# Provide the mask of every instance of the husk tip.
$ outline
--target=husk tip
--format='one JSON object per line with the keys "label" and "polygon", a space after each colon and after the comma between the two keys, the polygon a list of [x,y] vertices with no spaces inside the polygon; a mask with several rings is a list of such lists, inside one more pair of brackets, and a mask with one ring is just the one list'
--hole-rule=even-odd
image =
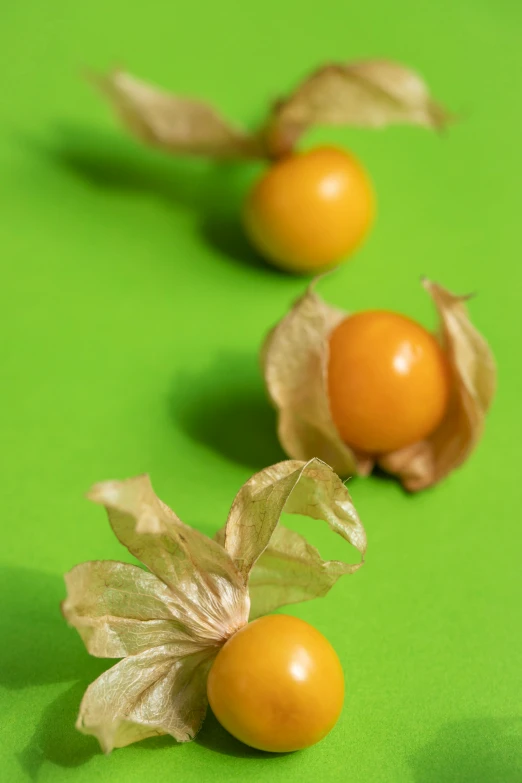
{"label": "husk tip", "polygon": [[432,102],[430,106],[430,113],[433,124],[435,130],[442,135],[450,125],[453,125],[460,121],[460,117],[456,114],[450,111],[438,103]]}
{"label": "husk tip", "polygon": [[96,90],[106,96],[110,97],[116,81],[119,76],[125,73],[125,69],[120,65],[114,65],[105,72],[99,72],[89,66],[83,66],[80,71],[82,78]]}
{"label": "husk tip", "polygon": [[95,731],[90,730],[85,726],[82,713],[82,705],[80,705],[80,709],[75,724],[76,730],[86,736],[91,736],[95,738],[99,744],[103,754],[107,756],[111,753],[114,748],[112,744],[108,742],[94,730]]}
{"label": "husk tip", "polygon": [[150,477],[146,472],[129,479],[123,480],[110,480],[94,484],[86,493],[85,497],[89,500],[100,505],[111,506],[118,504],[124,491],[125,486],[131,484],[140,483],[144,481],[150,484]]}
{"label": "husk tip", "polygon": [[87,492],[85,496],[88,500],[98,504],[104,505],[107,503],[112,503],[117,502],[119,495],[119,488],[118,486],[119,482],[115,481],[108,481],[104,482],[100,482],[93,485]]}
{"label": "husk tip", "polygon": [[59,604],[60,613],[65,621],[68,622],[68,619],[66,605],[68,599],[66,598],[60,601]]}

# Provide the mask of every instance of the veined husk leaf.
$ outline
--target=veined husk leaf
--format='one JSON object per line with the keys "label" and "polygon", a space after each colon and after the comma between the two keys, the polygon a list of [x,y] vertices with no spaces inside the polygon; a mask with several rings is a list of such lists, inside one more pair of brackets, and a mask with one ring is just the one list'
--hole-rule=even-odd
{"label": "veined husk leaf", "polygon": [[303,535],[280,524],[275,530],[269,545],[255,565],[250,575],[249,590],[251,601],[250,620],[272,612],[281,607],[325,596],[342,575],[352,573],[360,567],[363,561],[355,565],[336,560],[324,561],[316,548],[309,543]]}
{"label": "veined husk leaf", "polygon": [[191,741],[199,730],[204,719],[207,707],[206,688],[207,676],[218,649],[212,650],[207,648],[183,652],[175,643],[155,647],[139,654],[127,657],[105,672],[89,686],[82,700],[76,726],[82,733],[95,736],[106,754],[114,748],[122,747],[152,736],[170,735],[180,742]]}
{"label": "veined husk leaf", "polygon": [[260,142],[256,136],[238,128],[226,120],[210,105],[203,101],[171,94],[141,80],[122,70],[115,70],[104,76],[93,76],[92,80],[97,85],[129,132],[142,142],[171,154],[208,156],[214,158],[261,158],[263,154]]}
{"label": "veined husk leaf", "polygon": [[322,561],[318,553],[296,534],[274,536],[282,510],[322,519],[364,556],[367,538],[346,489],[332,469],[315,459],[308,463],[284,462],[258,473],[239,491],[231,510],[221,544],[184,524],[155,494],[147,476],[95,485],[88,498],[105,506],[114,534],[149,570],[115,561],[96,561],[78,565],[65,576],[67,596],[61,608],[68,623],[76,628],[92,656],[123,659],[89,686],[82,701],[76,727],[82,732],[96,736],[105,752],[145,738],[166,733],[183,742],[194,738],[206,713],[206,680],[213,661],[223,643],[248,622],[250,603],[248,584],[255,562],[271,576],[263,587],[254,573],[252,583],[258,617],[260,605],[269,608],[325,594],[341,574],[353,572],[361,565]]}
{"label": "veined husk leaf", "polygon": [[349,63],[336,63],[324,65],[305,78],[291,94],[277,103],[269,120],[267,131],[267,143],[272,154],[278,157],[293,149],[300,136],[310,127],[322,125],[378,128],[393,124],[411,124],[433,129],[443,129],[450,117],[449,113],[431,98],[427,85],[416,72],[393,61],[376,59]]}
{"label": "veined husk leaf", "polygon": [[261,351],[261,361],[268,394],[278,413],[278,437],[290,458],[308,459],[312,453],[328,461],[341,476],[369,474],[376,461],[386,471],[397,476],[407,490],[415,492],[435,484],[465,461],[480,439],[486,414],[494,394],[496,379],[494,359],[487,343],[470,322],[465,305],[466,297],[457,296],[436,284],[424,279],[423,284],[435,304],[441,324],[439,336],[451,370],[452,392],[450,403],[444,419],[438,429],[427,439],[399,451],[373,457],[356,453],[343,443],[332,419],[328,396],[329,337],[332,331],[348,314],[330,306],[315,293],[313,286],[296,302],[289,312],[269,334]]}
{"label": "veined husk leaf", "polygon": [[252,605],[250,620],[272,611],[282,606],[324,596],[341,575],[353,573],[362,565],[363,560],[355,564],[338,561],[323,561],[318,552],[304,537],[278,523],[281,513],[300,514],[326,522],[332,530],[356,548],[363,558],[366,550],[366,535],[346,487],[329,466],[315,458],[306,463],[295,461],[282,462],[255,475],[242,487],[233,504],[224,530],[218,536],[240,570],[249,576],[249,589]]}

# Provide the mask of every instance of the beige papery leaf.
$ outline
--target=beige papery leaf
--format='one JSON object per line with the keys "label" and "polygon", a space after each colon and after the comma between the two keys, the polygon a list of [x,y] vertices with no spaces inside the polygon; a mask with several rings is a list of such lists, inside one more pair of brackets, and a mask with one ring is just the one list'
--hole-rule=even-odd
{"label": "beige papery leaf", "polygon": [[171,94],[141,80],[122,70],[115,70],[104,76],[90,76],[92,80],[105,96],[128,131],[142,142],[172,154],[208,156],[214,158],[258,158],[264,156],[259,139],[254,135],[237,128],[222,117],[211,105],[199,100]]}
{"label": "beige papery leaf", "polygon": [[[154,735],[169,734],[181,742],[194,738],[207,712],[206,681],[212,662],[224,643],[248,621],[250,606],[248,586],[250,576],[256,607],[255,616],[278,606],[325,594],[341,574],[353,572],[361,565],[322,561],[318,553],[299,534],[277,532],[277,524],[283,510],[325,520],[331,529],[364,554],[367,538],[345,487],[329,467],[314,459],[308,463],[284,462],[258,473],[241,489],[234,502],[223,534],[224,546],[184,524],[155,494],[147,476],[95,485],[88,498],[105,506],[114,534],[149,570],[125,563],[100,560],[79,565],[66,574],[67,597],[61,606],[65,618],[77,630],[92,656],[123,659],[93,682],[84,694],[77,723],[78,730],[96,736],[105,752]],[[259,583],[259,573],[269,573],[264,586]]]}
{"label": "beige papery leaf", "polygon": [[314,455],[325,460],[342,476],[368,475],[376,461],[387,472],[397,475],[407,490],[418,491],[436,483],[461,464],[470,454],[480,439],[486,414],[495,392],[496,370],[490,347],[470,322],[464,302],[468,298],[454,295],[437,284],[424,280],[423,285],[435,304],[441,324],[439,336],[451,370],[451,399],[444,419],[435,432],[426,440],[389,454],[372,456],[358,454],[343,442],[332,419],[328,396],[329,337],[335,328],[348,314],[329,305],[317,295],[312,287],[296,302],[289,312],[269,334],[262,348],[261,361],[268,394],[278,413],[278,435],[282,446],[290,458],[307,459]]}
{"label": "beige papery leaf", "polygon": [[354,573],[364,561],[354,564],[337,561],[323,561],[318,552],[302,535],[277,523],[282,512],[303,515],[326,522],[330,529],[355,547],[363,558],[366,550],[366,535],[346,487],[329,466],[316,458],[306,463],[295,461],[282,462],[255,475],[243,486],[234,502],[225,528],[218,536],[242,573],[249,574],[249,591],[252,603],[251,619],[272,611],[282,606],[324,596],[342,574]]}
{"label": "beige papery leaf", "polygon": [[410,124],[435,129],[442,129],[450,118],[450,114],[431,98],[427,85],[417,73],[395,62],[387,60],[365,60],[361,62],[328,64],[320,67],[301,82],[289,96],[276,104],[267,126],[267,143],[272,155],[278,157],[294,148],[299,138],[309,127],[323,125],[378,128],[393,124]]}
{"label": "beige papery leaf", "polygon": [[423,284],[436,306],[440,322],[439,337],[450,367],[452,382],[452,396],[444,419],[432,435],[422,442],[380,458],[379,463],[383,469],[398,476],[408,491],[419,491],[438,482],[463,463],[469,456],[479,441],[482,434],[486,415],[494,396],[496,387],[496,368],[492,351],[484,338],[475,328],[470,321],[465,303],[469,297],[455,295],[429,280],[424,280]]}

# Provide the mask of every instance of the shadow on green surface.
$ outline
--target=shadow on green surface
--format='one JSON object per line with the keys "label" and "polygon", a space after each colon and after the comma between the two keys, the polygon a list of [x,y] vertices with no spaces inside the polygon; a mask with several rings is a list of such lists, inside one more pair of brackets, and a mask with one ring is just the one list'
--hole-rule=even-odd
{"label": "shadow on green surface", "polygon": [[0,685],[14,689],[30,686],[73,681],[82,677],[94,679],[107,667],[107,662],[92,658],[87,653],[77,633],[67,625],[60,613],[60,601],[66,596],[63,580],[59,577],[34,570],[2,566],[0,570],[0,601],[2,608],[2,643],[0,647]]}
{"label": "shadow on green surface", "polygon": [[[225,755],[243,758],[273,758],[290,754],[275,754],[257,750],[246,745],[237,740],[220,725],[209,707],[203,726],[193,742],[211,751]],[[186,743],[178,743],[170,736],[163,736],[145,740],[132,746],[133,752],[156,750],[162,750],[166,751],[184,747]]]}
{"label": "shadow on green surface", "polygon": [[522,779],[522,717],[511,719],[478,719],[452,722],[444,726],[432,741],[423,747],[409,760],[413,771],[415,783],[520,783]]}
{"label": "shadow on green surface", "polygon": [[[371,473],[371,477],[374,479],[378,479],[379,482],[390,483],[397,486],[401,490],[404,495],[409,497],[413,497],[412,493],[407,491],[402,485],[397,477],[385,471],[378,465],[375,465]],[[353,477],[354,482],[358,477]],[[428,489],[423,492],[428,492],[431,490]]]}
{"label": "shadow on green surface", "polygon": [[2,644],[0,648],[0,685],[11,689],[78,681],[45,708],[32,738],[18,759],[28,774],[35,780],[42,764],[47,760],[62,766],[78,766],[100,751],[96,741],[77,732],[74,726],[80,702],[87,685],[108,667],[109,661],[96,659],[88,655],[76,632],[68,627],[61,615],[59,605],[65,594],[63,580],[59,577],[34,570],[2,566],[0,573],[0,601],[2,608]]}
{"label": "shadow on green surface", "polygon": [[201,730],[195,740],[196,743],[212,751],[227,755],[245,758],[265,758],[267,759],[288,756],[293,754],[287,753],[270,753],[252,748],[242,743],[227,732],[217,720],[209,708],[205,721]]}
{"label": "shadow on green surface", "polygon": [[230,354],[224,354],[202,375],[192,378],[178,377],[171,398],[171,412],[176,423],[193,439],[232,461],[257,471],[286,458],[276,436],[276,416],[267,399],[255,357]]}
{"label": "shadow on green surface", "polygon": [[240,217],[243,199],[252,180],[252,164],[226,162],[222,163],[192,158],[175,158],[147,149],[128,137],[124,131],[104,132],[96,128],[61,124],[56,130],[54,141],[47,145],[23,138],[24,146],[91,186],[108,191],[117,191],[132,195],[145,195],[160,199],[168,205],[187,209],[196,215],[203,240],[221,255],[239,263],[267,268],[260,256],[250,246],[242,230]]}
{"label": "shadow on green surface", "polygon": [[95,738],[81,734],[75,727],[75,721],[81,699],[89,681],[87,680],[75,684],[47,706],[29,743],[18,757],[19,763],[32,780],[36,780],[43,764],[48,762],[63,767],[76,767],[85,763],[92,757],[101,753],[100,748]]}

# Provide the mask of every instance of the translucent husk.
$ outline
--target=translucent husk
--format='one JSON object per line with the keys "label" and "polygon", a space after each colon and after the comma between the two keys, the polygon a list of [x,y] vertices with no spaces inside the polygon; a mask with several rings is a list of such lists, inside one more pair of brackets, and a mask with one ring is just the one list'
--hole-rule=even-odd
{"label": "translucent husk", "polygon": [[253,135],[243,131],[227,121],[209,104],[205,102],[168,93],[121,70],[115,70],[105,76],[90,76],[93,83],[100,89],[114,109],[127,130],[145,144],[162,149],[168,153],[196,155],[218,158],[254,158],[263,156],[259,140]]}
{"label": "translucent husk", "polygon": [[451,373],[451,400],[441,426],[428,438],[404,449],[374,458],[356,453],[343,443],[333,421],[329,406],[327,377],[329,356],[329,337],[332,331],[349,314],[330,306],[318,296],[312,285],[267,337],[261,353],[261,361],[268,394],[278,413],[278,436],[284,450],[291,458],[308,459],[312,454],[327,461],[342,476],[367,475],[376,463],[384,470],[397,476],[407,490],[415,492],[435,484],[464,462],[477,444],[482,433],[485,417],[494,395],[496,380],[495,363],[489,346],[470,322],[465,304],[467,297],[456,296],[435,283],[423,279],[423,286],[433,300],[440,319],[439,339],[447,357]]}
{"label": "translucent husk", "polygon": [[[105,506],[114,535],[149,569],[114,561],[95,561],[76,566],[65,576],[67,596],[61,607],[66,620],[77,629],[90,655],[122,659],[90,685],[82,700],[76,728],[97,737],[104,752],[155,735],[169,734],[181,742],[193,739],[202,724],[206,710],[206,680],[213,660],[224,643],[251,619],[285,605],[325,595],[339,577],[359,569],[366,550],[366,536],[347,489],[334,471],[318,459],[307,462],[285,461],[254,475],[239,491],[223,529],[214,541],[186,525],[156,496],[147,476],[95,485],[88,498]],[[362,556],[359,564],[325,560],[301,535],[277,525],[283,511],[326,521],[331,530],[353,545]]]}
{"label": "translucent husk", "polygon": [[276,158],[291,152],[302,134],[312,126],[342,125],[376,128],[392,124],[411,124],[434,129],[443,128],[450,115],[431,98],[426,84],[417,73],[392,61],[382,60],[367,60],[353,63],[328,64],[320,67],[302,81],[290,95],[280,100],[268,111],[266,120],[260,130],[250,132],[237,127],[225,119],[209,104],[203,101],[168,93],[121,70],[115,70],[103,76],[93,76],[92,81],[99,87],[128,131],[145,144],[159,148],[170,154],[200,155],[216,158]]}
{"label": "translucent husk", "polygon": [[366,128],[378,128],[393,124],[410,124],[432,129],[442,129],[450,119],[449,113],[431,99],[427,85],[417,73],[395,62],[386,60],[366,60],[352,63],[327,64],[319,68],[302,82],[291,95],[276,105],[268,124],[268,140],[272,155],[277,156],[285,154],[293,149],[300,136],[311,126],[350,126]]}

